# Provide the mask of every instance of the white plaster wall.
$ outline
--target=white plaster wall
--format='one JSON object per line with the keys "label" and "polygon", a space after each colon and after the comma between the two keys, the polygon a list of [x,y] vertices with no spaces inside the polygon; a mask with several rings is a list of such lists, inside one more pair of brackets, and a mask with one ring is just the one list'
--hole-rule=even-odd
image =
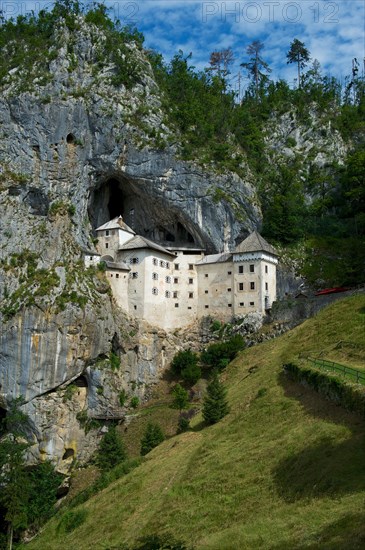
{"label": "white plaster wall", "polygon": [[[234,310],[233,266],[232,261],[212,264],[202,264],[197,266],[198,278],[198,317],[210,315],[222,321],[227,321],[232,317]],[[229,308],[228,304],[233,304]]]}
{"label": "white plaster wall", "polygon": [[100,262],[100,258],[102,258],[98,255],[85,255],[84,258],[84,263],[86,268],[90,268],[89,267],[98,265]]}
{"label": "white plaster wall", "polygon": [[110,268],[106,270],[106,276],[110,284],[112,289],[113,295],[118,305],[122,308],[127,312],[129,312],[129,299],[128,295],[129,289],[129,272]]}

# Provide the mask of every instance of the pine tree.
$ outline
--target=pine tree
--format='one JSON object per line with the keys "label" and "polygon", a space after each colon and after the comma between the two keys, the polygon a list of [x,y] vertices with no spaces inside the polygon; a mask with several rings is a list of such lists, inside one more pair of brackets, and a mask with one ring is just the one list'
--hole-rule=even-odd
{"label": "pine tree", "polygon": [[227,390],[220,381],[217,372],[216,372],[207,388],[207,393],[204,400],[203,409],[203,417],[207,424],[212,424],[216,423],[229,413],[229,408],[226,398]]}
{"label": "pine tree", "polygon": [[301,86],[301,70],[305,67],[307,63],[310,59],[310,55],[309,52],[303,43],[296,38],[291,44],[290,50],[287,54],[288,64],[293,63],[297,63],[298,77],[298,88],[302,87]]}
{"label": "pine tree", "polygon": [[241,63],[241,66],[247,69],[251,78],[253,79],[255,91],[255,97],[258,98],[259,94],[260,87],[262,88],[264,84],[268,82],[268,75],[271,71],[268,65],[263,59],[260,55],[261,50],[264,48],[264,44],[258,40],[254,40],[246,49],[246,53],[251,56],[249,62],[245,62]]}
{"label": "pine tree", "polygon": [[103,470],[109,470],[127,458],[127,456],[124,444],[121,438],[117,434],[115,426],[111,426],[108,431],[104,436],[100,444],[98,452],[97,461],[99,467]]}
{"label": "pine tree", "polygon": [[160,444],[165,438],[161,428],[158,424],[156,424],[149,422],[141,441],[141,455],[143,456],[150,452],[154,448]]}

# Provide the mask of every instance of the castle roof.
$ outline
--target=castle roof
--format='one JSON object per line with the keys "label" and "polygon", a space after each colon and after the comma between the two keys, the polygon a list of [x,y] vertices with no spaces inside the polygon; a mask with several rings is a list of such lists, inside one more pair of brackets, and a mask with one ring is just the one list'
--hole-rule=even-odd
{"label": "castle roof", "polygon": [[121,229],[132,234],[133,235],[135,235],[135,233],[124,221],[121,215],[120,217],[116,217],[108,222],[97,228],[96,231],[101,231],[115,229]]}
{"label": "castle roof", "polygon": [[124,271],[130,271],[130,267],[126,264],[124,262],[120,262],[116,263],[117,262],[106,261],[105,264],[106,262],[107,269],[121,270]]}
{"label": "castle roof", "polygon": [[202,265],[214,263],[221,263],[229,261],[233,258],[231,253],[219,253],[217,254],[207,255],[195,264],[198,265]]}
{"label": "castle roof", "polygon": [[272,255],[278,256],[278,254],[274,248],[256,231],[254,231],[244,240],[238,245],[234,251],[235,254],[239,254],[246,253],[262,251],[262,252],[266,252]]}
{"label": "castle roof", "polygon": [[119,250],[129,250],[140,249],[144,248],[153,249],[168,255],[175,257],[176,255],[163,247],[153,242],[148,239],[138,235],[132,238],[123,245],[119,247]]}

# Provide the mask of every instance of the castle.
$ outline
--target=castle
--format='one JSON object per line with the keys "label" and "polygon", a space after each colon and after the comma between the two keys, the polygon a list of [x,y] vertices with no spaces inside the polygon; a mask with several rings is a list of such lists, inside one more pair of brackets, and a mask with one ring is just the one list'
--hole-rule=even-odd
{"label": "castle", "polygon": [[106,275],[110,283],[116,303],[130,314],[166,330],[179,328],[190,324],[197,319],[208,315],[223,321],[228,321],[234,316],[241,315],[254,311],[265,313],[276,298],[276,268],[279,260],[276,251],[258,232],[254,231],[231,252],[226,252],[205,256],[204,250],[180,247],[164,247],[136,234],[119,216],[97,228],[98,246],[99,253],[87,251],[85,255],[85,266],[89,267],[103,261],[106,266]]}

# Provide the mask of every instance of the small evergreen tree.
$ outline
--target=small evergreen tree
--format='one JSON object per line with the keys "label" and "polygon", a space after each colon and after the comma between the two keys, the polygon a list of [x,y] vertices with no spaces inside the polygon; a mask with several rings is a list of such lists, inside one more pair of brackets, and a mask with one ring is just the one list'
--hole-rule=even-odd
{"label": "small evergreen tree", "polygon": [[227,390],[220,381],[217,372],[215,372],[211,381],[207,388],[207,393],[204,399],[203,410],[203,415],[204,419],[207,424],[212,424],[216,423],[229,413],[229,408],[226,398]]}
{"label": "small evergreen tree", "polygon": [[165,438],[161,428],[158,424],[150,422],[147,427],[141,441],[141,455],[143,456],[150,452],[154,448],[160,444]]}
{"label": "small evergreen tree", "polygon": [[172,391],[173,397],[174,395],[173,407],[179,410],[180,411],[187,408],[189,403],[189,397],[188,393],[180,384],[176,384],[173,389]]}
{"label": "small evergreen tree", "polygon": [[182,351],[178,352],[174,357],[171,365],[171,369],[173,373],[182,377],[182,379],[192,384],[194,384],[198,381],[201,376],[201,370],[198,364],[198,355],[190,350]]}
{"label": "small evergreen tree", "polygon": [[117,433],[115,426],[111,426],[108,431],[104,436],[100,444],[97,457],[97,462],[99,467],[103,470],[109,470],[126,459],[127,455],[124,444],[122,440]]}

